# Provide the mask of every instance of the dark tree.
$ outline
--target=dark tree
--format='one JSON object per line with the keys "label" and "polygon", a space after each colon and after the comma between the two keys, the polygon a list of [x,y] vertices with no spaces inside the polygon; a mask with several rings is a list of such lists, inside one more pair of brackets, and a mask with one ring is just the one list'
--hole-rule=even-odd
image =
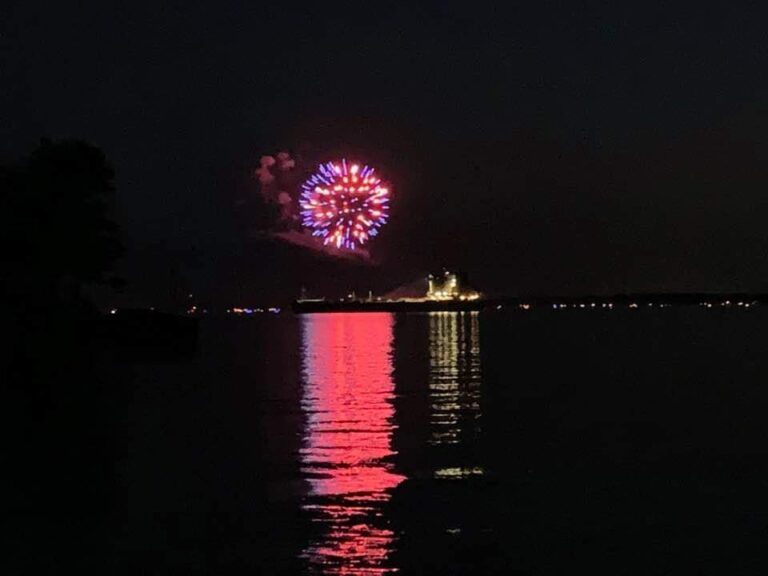
{"label": "dark tree", "polygon": [[73,140],[43,141],[21,165],[3,167],[0,176],[0,249],[4,261],[3,272],[6,296],[14,300],[49,299],[57,300],[78,294],[82,285],[104,282],[121,249],[116,226],[108,217],[108,205],[113,192],[114,172],[101,150],[85,142]]}

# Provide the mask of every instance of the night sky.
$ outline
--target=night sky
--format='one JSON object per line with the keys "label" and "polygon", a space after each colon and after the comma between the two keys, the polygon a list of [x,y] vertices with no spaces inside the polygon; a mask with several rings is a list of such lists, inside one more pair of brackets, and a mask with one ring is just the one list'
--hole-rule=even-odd
{"label": "night sky", "polygon": [[[476,2],[372,3],[219,2],[197,7],[189,2],[11,2],[0,20],[0,152],[6,160],[25,155],[42,136],[83,138],[103,148],[117,170],[115,218],[123,228],[127,252],[120,269],[130,285],[123,297],[151,305],[194,291],[196,298],[224,303],[291,300],[303,284],[313,294],[335,295],[348,289],[385,291],[443,266],[464,270],[477,287],[489,293],[540,294],[742,290],[768,291],[768,50],[763,3],[701,3],[677,8],[668,3],[503,2],[495,7]],[[343,153],[375,164],[392,181],[395,197],[391,222],[372,245],[373,265],[337,260],[253,234],[261,207],[254,172],[261,156],[282,150],[308,161]]]}

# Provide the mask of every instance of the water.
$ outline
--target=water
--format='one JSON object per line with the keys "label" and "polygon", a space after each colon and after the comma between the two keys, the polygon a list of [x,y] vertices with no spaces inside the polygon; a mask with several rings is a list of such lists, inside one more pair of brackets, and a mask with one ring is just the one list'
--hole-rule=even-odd
{"label": "water", "polygon": [[135,366],[130,399],[123,410],[111,535],[114,567],[130,571],[151,567],[159,573],[271,573],[362,574],[419,573],[561,573],[579,568],[607,567],[618,572],[664,573],[679,569],[750,574],[761,564],[768,521],[767,322],[768,312],[667,309],[651,311],[547,311],[475,313],[286,315],[204,322],[200,356],[192,362]]}
{"label": "water", "polygon": [[308,316],[302,319],[303,392],[301,405],[306,418],[300,453],[301,470],[310,485],[303,506],[321,527],[320,533],[308,543],[302,554],[310,566],[331,573],[384,573],[394,542],[394,533],[384,518],[383,509],[392,492],[405,478],[394,470],[392,438],[395,425],[394,395],[395,385],[392,376],[393,318],[390,314],[353,315],[331,315]]}

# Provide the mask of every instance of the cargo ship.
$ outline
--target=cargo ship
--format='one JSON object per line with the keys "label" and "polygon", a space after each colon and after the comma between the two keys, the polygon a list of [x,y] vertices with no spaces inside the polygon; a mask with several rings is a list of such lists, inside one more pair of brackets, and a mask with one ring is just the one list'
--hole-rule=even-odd
{"label": "cargo ship", "polygon": [[488,305],[487,301],[481,299],[473,300],[452,300],[440,301],[418,300],[345,300],[304,299],[295,301],[292,307],[293,311],[298,314],[332,312],[431,312],[446,311],[450,312],[467,311],[480,311]]}
{"label": "cargo ship", "polygon": [[409,286],[396,290],[385,296],[375,298],[371,295],[366,299],[355,298],[353,294],[348,298],[339,300],[311,299],[303,298],[295,301],[292,306],[294,313],[349,312],[395,312],[480,311],[490,304],[480,293],[464,285],[457,273],[445,271],[440,275],[432,275]]}

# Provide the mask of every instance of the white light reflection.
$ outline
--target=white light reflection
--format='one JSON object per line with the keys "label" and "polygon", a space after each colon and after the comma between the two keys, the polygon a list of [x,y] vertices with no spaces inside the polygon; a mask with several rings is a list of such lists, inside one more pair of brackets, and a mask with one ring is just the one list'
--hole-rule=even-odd
{"label": "white light reflection", "polygon": [[[437,312],[429,315],[429,362],[430,426],[431,430],[429,443],[436,446],[458,445],[480,432],[481,406],[481,373],[479,327],[479,316],[477,312],[459,313]],[[483,474],[482,469],[474,466],[447,466],[436,470],[435,476],[441,478]]]}

